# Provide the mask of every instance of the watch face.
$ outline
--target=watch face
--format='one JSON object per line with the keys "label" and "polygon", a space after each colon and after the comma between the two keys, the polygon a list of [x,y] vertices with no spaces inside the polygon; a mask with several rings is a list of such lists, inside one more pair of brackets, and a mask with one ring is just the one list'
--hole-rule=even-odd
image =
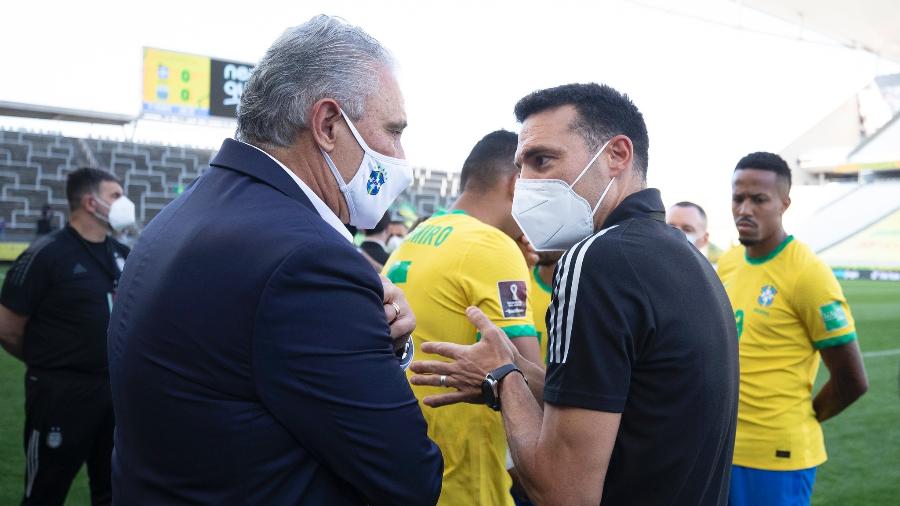
{"label": "watch face", "polygon": [[481,387],[482,393],[482,400],[489,406],[493,405],[496,401],[493,389],[493,382],[487,378],[483,380]]}

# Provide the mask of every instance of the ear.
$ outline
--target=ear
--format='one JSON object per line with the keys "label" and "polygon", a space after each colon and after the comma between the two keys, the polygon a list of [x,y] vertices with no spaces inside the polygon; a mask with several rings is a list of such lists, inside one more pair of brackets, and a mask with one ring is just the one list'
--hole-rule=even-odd
{"label": "ear", "polygon": [[80,201],[81,207],[91,213],[92,213],[96,210],[98,206],[92,194],[90,193],[86,193],[82,195]]}
{"label": "ear", "polygon": [[516,182],[519,177],[519,172],[511,173],[506,182],[506,195],[511,202],[514,196]]}
{"label": "ear", "polygon": [[786,211],[790,206],[791,202],[790,196],[786,194],[782,197],[783,210],[782,212]]}
{"label": "ear", "polygon": [[609,160],[609,165],[610,177],[618,177],[633,169],[633,145],[630,139],[624,135],[617,135],[611,139],[606,149],[606,155]]}
{"label": "ear", "polygon": [[328,98],[323,98],[313,104],[310,110],[308,126],[316,143],[325,151],[330,153],[334,149],[336,136],[336,126],[342,118],[340,107],[334,99]]}

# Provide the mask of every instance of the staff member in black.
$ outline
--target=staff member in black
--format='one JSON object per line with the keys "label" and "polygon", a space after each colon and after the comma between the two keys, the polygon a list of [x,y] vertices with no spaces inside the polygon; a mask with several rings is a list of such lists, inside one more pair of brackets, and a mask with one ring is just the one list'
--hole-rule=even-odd
{"label": "staff member in black", "polygon": [[93,505],[111,504],[110,462],[113,443],[114,422],[107,363],[106,331],[119,277],[129,249],[108,236],[111,229],[119,230],[134,223],[134,205],[123,194],[122,186],[111,173],[93,168],[82,168],[68,174],[66,190],[72,216],[66,227],[39,238],[16,261],[8,272],[0,296],[0,343],[7,352],[24,361],[27,367],[25,383],[26,403],[24,446],[26,457],[25,487],[22,504],[63,504],[72,481],[83,463],[87,463]]}

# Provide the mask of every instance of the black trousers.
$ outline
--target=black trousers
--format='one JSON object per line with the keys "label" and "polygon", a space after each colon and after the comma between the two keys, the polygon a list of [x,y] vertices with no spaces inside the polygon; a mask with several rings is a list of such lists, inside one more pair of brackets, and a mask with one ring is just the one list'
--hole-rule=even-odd
{"label": "black trousers", "polygon": [[113,445],[114,418],[108,377],[100,377],[29,369],[25,376],[26,416],[24,432],[24,446],[26,459],[25,488],[22,505],[63,505],[72,482],[83,464],[87,464],[92,505],[111,505],[111,457]]}

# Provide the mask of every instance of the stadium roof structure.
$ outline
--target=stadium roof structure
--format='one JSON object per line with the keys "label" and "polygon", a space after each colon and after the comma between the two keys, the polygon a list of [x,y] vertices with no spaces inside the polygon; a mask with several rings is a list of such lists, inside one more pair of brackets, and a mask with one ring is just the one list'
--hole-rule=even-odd
{"label": "stadium roof structure", "polygon": [[137,117],[127,115],[49,106],[14,102],[0,101],[0,116],[7,116],[49,120],[115,125],[126,125],[135,121]]}
{"label": "stadium roof structure", "polygon": [[895,0],[857,0],[851,3],[839,0],[743,0],[741,4],[800,26],[823,34],[851,48],[866,51],[900,64],[900,31],[897,26],[897,21],[900,17],[900,3]]}
{"label": "stadium roof structure", "polygon": [[832,174],[839,175],[859,174],[865,171],[900,171],[900,74],[877,76],[874,81],[852,96],[828,115],[782,150],[780,154],[793,169],[801,169],[811,179],[813,175]]}

